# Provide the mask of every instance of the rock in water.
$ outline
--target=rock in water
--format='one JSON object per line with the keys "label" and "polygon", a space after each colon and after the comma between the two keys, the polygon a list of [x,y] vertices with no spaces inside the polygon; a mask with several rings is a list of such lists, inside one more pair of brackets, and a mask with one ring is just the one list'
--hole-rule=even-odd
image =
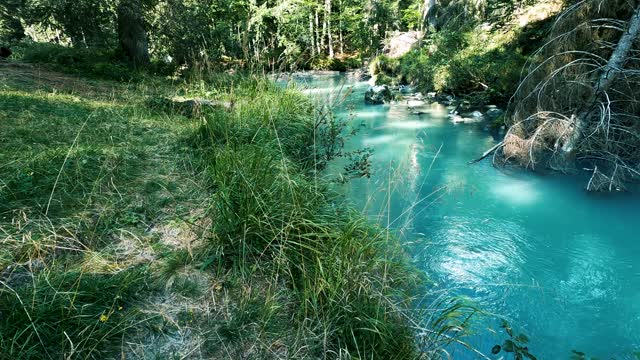
{"label": "rock in water", "polygon": [[12,55],[12,51],[8,48],[4,47],[0,47],[0,58],[7,58]]}
{"label": "rock in water", "polygon": [[389,102],[392,98],[392,93],[387,85],[382,85],[378,86],[371,86],[365,93],[365,103],[370,104],[383,104]]}

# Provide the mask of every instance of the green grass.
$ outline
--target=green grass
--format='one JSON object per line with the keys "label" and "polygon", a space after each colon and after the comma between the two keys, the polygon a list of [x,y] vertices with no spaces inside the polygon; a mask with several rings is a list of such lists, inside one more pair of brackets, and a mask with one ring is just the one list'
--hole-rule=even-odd
{"label": "green grass", "polygon": [[51,267],[35,274],[25,270],[13,271],[10,281],[10,285],[3,281],[3,289],[0,293],[0,313],[4,315],[0,320],[0,347],[4,359],[33,359],[73,357],[78,358],[106,358],[119,350],[122,337],[134,335],[139,324],[153,321],[153,317],[142,314],[139,309],[139,302],[149,289],[145,282],[145,272],[143,268],[133,267],[124,271],[113,274],[82,273],[73,268]]}
{"label": "green grass", "polygon": [[[328,161],[339,154],[340,124],[293,88],[284,89],[260,78],[222,75],[187,83],[169,84],[152,77],[135,84],[92,82],[31,67],[7,66],[0,93],[0,185],[0,355],[9,358],[183,358],[273,358],[410,359],[436,352],[443,341],[440,335],[455,328],[458,308],[433,315],[436,336],[416,339],[418,325],[409,318],[430,318],[409,310],[424,280],[408,261],[394,235],[367,222],[362,215],[351,210],[319,174]],[[203,97],[233,102],[232,110],[206,110],[192,118],[149,106],[157,98],[177,95]]]}

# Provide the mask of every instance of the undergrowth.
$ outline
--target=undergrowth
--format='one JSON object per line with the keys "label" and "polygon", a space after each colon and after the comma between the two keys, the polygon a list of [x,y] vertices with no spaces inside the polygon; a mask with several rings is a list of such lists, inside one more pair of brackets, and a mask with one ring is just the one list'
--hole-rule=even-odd
{"label": "undergrowth", "polygon": [[[228,75],[203,77],[171,85],[157,81],[128,84],[76,84],[80,79],[49,72],[29,77],[37,68],[6,66],[0,94],[0,188],[0,357],[11,359],[60,358],[275,358],[408,359],[433,356],[461,327],[459,306],[428,310],[429,316],[409,309],[424,280],[408,262],[395,235],[370,223],[349,208],[320,175],[327,161],[340,154],[341,132],[337,120],[295,89],[279,87],[263,79]],[[203,97],[232,103],[230,109],[205,110],[193,117],[149,107],[149,98],[178,96]],[[429,336],[416,337],[424,328],[424,322],[410,319],[431,319]]]}
{"label": "undergrowth", "polygon": [[[505,105],[516,89],[522,75],[522,70],[529,56],[542,44],[545,34],[549,31],[551,15],[543,19],[526,19],[531,14],[526,14],[512,15],[515,19],[505,22],[503,18],[499,23],[479,23],[472,20],[464,22],[453,22],[439,30],[429,32],[418,49],[412,50],[399,59],[392,59],[382,56],[372,61],[370,71],[379,83],[395,85],[402,84],[414,84],[422,91],[444,93],[466,98],[473,104],[492,104]],[[518,19],[530,21],[525,25],[519,24]]]}

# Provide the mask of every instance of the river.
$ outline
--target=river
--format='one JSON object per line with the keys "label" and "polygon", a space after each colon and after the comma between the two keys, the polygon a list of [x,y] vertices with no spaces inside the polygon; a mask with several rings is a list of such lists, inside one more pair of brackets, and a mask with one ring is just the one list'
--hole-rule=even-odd
{"label": "river", "polygon": [[[466,164],[497,142],[482,124],[454,124],[447,116],[447,109],[435,103],[426,114],[414,115],[405,104],[385,105],[365,105],[362,97],[368,83],[349,81],[343,75],[300,77],[297,82],[306,87],[306,92],[320,99],[336,95],[337,90],[350,88],[352,92],[337,108],[337,115],[348,120],[351,128],[359,131],[346,142],[346,149],[372,148],[372,175],[368,178],[353,179],[343,186],[348,199],[382,225],[391,227],[399,233],[417,266],[425,271],[434,282],[432,290],[468,297],[484,311],[497,316],[484,315],[476,324],[475,334],[464,340],[492,359],[512,359],[504,353],[492,356],[491,348],[508,337],[500,327],[500,318],[507,319],[513,328],[529,336],[528,350],[539,359],[571,359],[573,349],[599,359],[637,359],[640,348],[640,198],[630,193],[607,195],[588,194],[584,190],[585,179],[579,176],[543,175],[512,169],[496,169],[488,159],[474,165]],[[476,355],[466,349],[451,349],[454,359],[476,359]],[[339,162],[333,165],[338,169],[344,164]]]}

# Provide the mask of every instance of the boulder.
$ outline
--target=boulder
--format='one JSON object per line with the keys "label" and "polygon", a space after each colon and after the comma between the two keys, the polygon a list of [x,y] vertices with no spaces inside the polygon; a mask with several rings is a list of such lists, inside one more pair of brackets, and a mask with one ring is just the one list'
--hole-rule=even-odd
{"label": "boulder", "polygon": [[393,97],[391,91],[388,86],[384,85],[378,86],[370,86],[365,93],[365,103],[370,104],[382,104],[390,102]]}
{"label": "boulder", "polygon": [[503,110],[496,108],[489,108],[489,109],[486,113],[487,117],[490,119],[494,119],[502,115],[504,112]]}
{"label": "boulder", "polygon": [[464,117],[475,118],[482,118],[483,116],[483,115],[479,110],[478,112],[477,110],[472,112],[463,114]]}
{"label": "boulder", "polygon": [[453,115],[449,115],[453,123],[458,124],[472,124],[482,122],[482,118],[478,117],[465,117],[455,114]]}
{"label": "boulder", "polygon": [[410,31],[406,32],[397,32],[392,34],[388,40],[386,45],[383,50],[385,55],[391,58],[399,58],[418,46],[420,41],[423,37],[425,33],[418,31]]}
{"label": "boulder", "polygon": [[367,81],[371,79],[371,77],[366,69],[358,69],[347,72],[347,77],[352,80],[359,81]]}

